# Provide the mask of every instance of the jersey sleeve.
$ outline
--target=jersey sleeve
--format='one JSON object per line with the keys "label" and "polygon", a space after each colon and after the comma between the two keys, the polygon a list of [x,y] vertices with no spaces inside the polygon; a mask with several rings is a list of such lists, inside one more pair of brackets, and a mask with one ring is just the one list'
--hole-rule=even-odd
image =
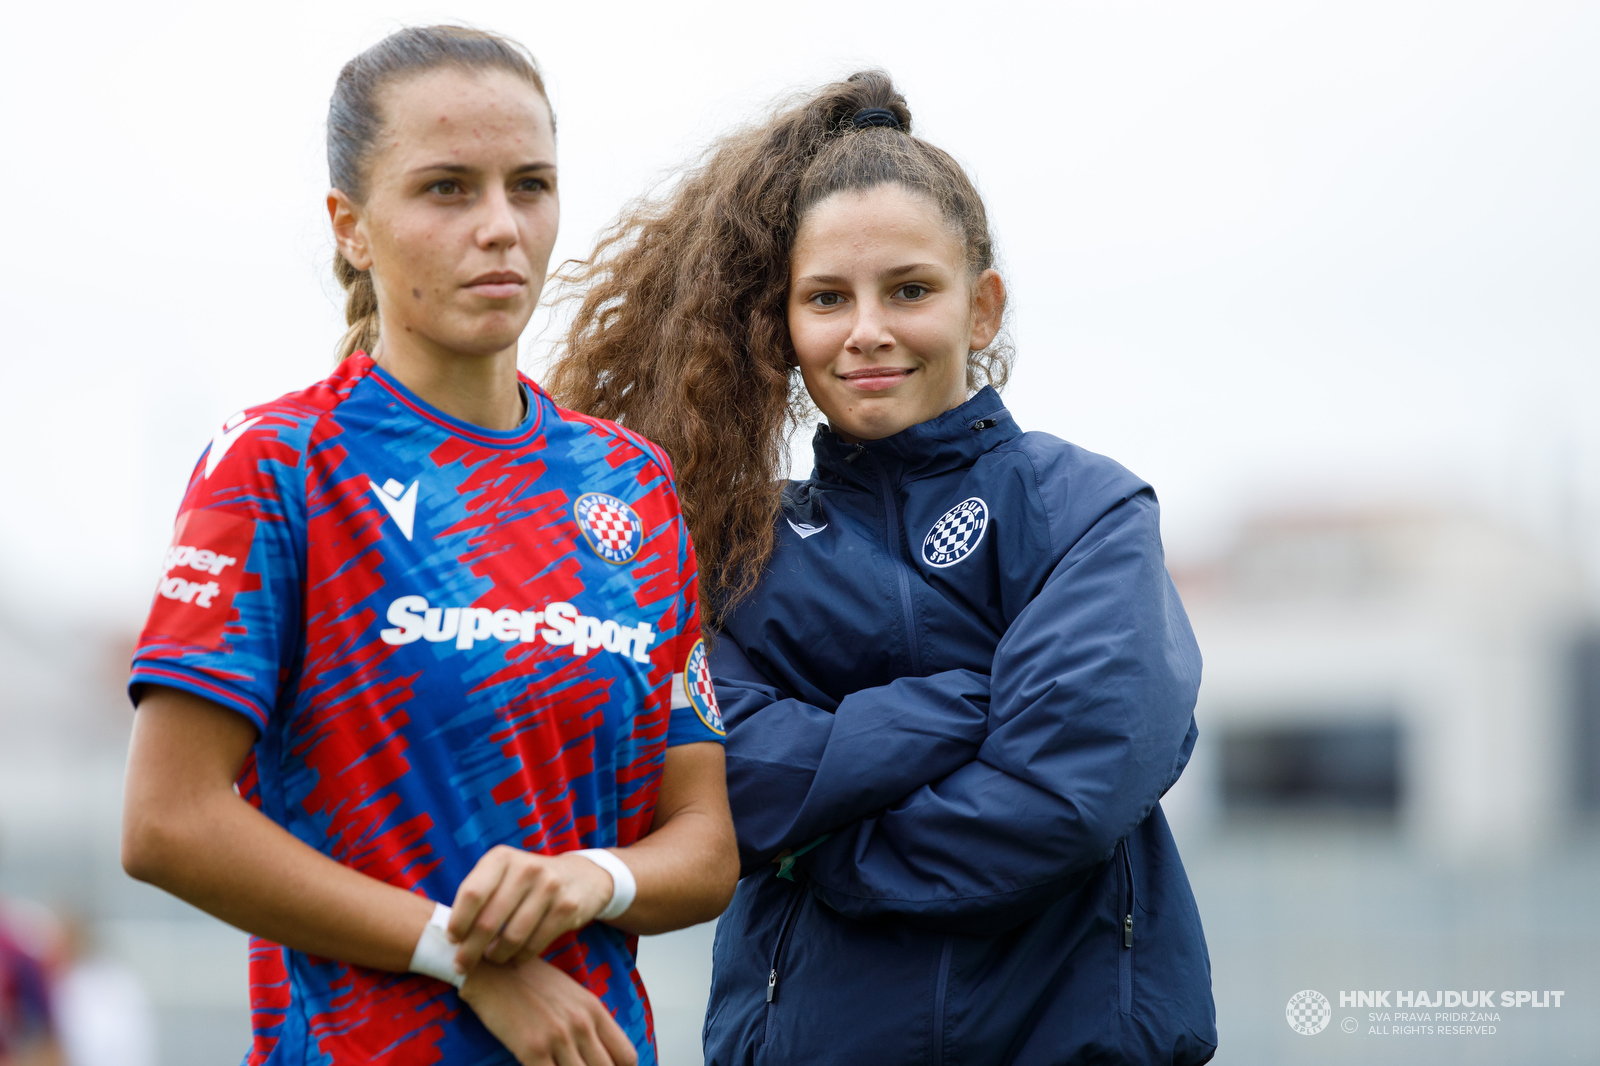
{"label": "jersey sleeve", "polygon": [[693,545],[680,513],[676,520],[680,527],[678,612],[684,623],[674,640],[672,655],[675,670],[672,681],[671,712],[667,743],[668,747],[697,742],[724,742],[726,732],[714,692],[707,646],[701,634],[701,618],[698,605],[697,564]]}
{"label": "jersey sleeve", "polygon": [[179,511],[146,622],[135,651],[129,689],[136,705],[145,685],[158,684],[185,690],[241,713],[263,731],[271,719],[281,686],[292,671],[302,603],[303,538],[295,533],[304,526],[300,453],[288,442],[296,435],[294,421],[267,414],[229,419],[197,464]]}

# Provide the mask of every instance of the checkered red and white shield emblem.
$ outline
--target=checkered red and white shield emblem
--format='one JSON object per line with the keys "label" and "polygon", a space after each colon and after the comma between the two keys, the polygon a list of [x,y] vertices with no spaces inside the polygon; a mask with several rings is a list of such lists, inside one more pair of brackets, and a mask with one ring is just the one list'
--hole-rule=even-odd
{"label": "checkered red and white shield emblem", "polygon": [[719,735],[725,734],[725,729],[716,700],[709,667],[709,662],[704,639],[695,642],[686,662],[683,679],[685,691],[693,708],[704,724]]}
{"label": "checkered red and white shield emblem", "polygon": [[586,540],[595,553],[608,562],[619,565],[629,562],[638,554],[642,541],[642,523],[636,512],[626,503],[610,495],[601,493],[589,493],[579,497],[574,505],[574,516]]}

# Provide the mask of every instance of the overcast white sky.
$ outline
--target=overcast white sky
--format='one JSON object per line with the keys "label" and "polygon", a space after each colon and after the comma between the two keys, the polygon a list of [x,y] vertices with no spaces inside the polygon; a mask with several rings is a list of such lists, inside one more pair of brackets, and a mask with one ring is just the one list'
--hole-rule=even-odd
{"label": "overcast white sky", "polygon": [[1591,517],[1600,499],[1600,430],[1591,414],[1600,375],[1600,3],[1226,2],[705,4],[321,3],[31,5],[11,11],[0,52],[12,197],[4,218],[5,378],[0,401],[0,598],[137,625],[190,465],[224,416],[324,376],[342,323],[324,211],[323,115],[341,63],[397,26],[449,19],[503,31],[525,41],[545,66],[560,119],[564,222],[557,256],[581,254],[623,202],[778,93],[879,64],[901,81],[921,132],[967,163],[987,195],[1012,290],[1019,368],[1007,397],[1019,420],[1115,457],[1157,485],[1174,556],[1203,555],[1252,508],[1368,499],[1460,502],[1548,530],[1561,484],[1571,483]]}

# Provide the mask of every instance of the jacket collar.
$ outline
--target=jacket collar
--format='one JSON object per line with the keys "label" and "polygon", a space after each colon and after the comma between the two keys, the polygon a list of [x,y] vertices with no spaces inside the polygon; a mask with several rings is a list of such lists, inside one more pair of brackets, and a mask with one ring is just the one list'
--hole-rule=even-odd
{"label": "jacket collar", "polygon": [[875,487],[884,471],[894,483],[937,474],[971,465],[980,455],[1022,434],[993,387],[985,387],[963,404],[935,418],[913,426],[884,439],[856,444],[846,443],[825,425],[818,426],[813,441],[815,468],[811,477],[821,481]]}

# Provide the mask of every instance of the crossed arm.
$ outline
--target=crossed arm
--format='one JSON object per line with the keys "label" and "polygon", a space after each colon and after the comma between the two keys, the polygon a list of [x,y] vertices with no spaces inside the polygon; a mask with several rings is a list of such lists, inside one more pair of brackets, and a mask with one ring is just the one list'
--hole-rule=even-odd
{"label": "crossed arm", "polygon": [[[367,967],[404,973],[434,906],[429,900],[346,867],[303,843],[238,796],[232,787],[256,738],[255,726],[237,713],[182,690],[150,685],[138,708],[129,759],[123,824],[123,863],[130,876],[156,885],[233,925],[294,949]],[[538,956],[557,936],[590,923],[611,899],[611,875],[578,856],[544,856],[501,846],[488,852],[462,883],[455,897],[450,932],[460,944],[456,964],[468,974],[461,996],[522,1063],[581,1062],[588,1066],[630,1066],[636,1052],[598,999]],[[721,745],[702,742],[668,749],[651,833],[637,843],[617,850],[635,876],[639,890],[631,908],[610,924],[634,934],[658,933],[714,918],[728,904],[736,878],[736,852],[727,804]]]}
{"label": "crossed arm", "polygon": [[1163,563],[1154,497],[1140,493],[1106,512],[1073,545],[998,643],[991,677],[960,670],[901,680],[846,696],[834,714],[786,697],[734,652],[714,655],[719,697],[729,723],[728,776],[745,874],[784,848],[798,848],[826,832],[834,834],[803,859],[811,891],[835,910],[857,919],[892,914],[935,928],[999,933],[1042,909],[1082,872],[1105,860],[1116,843],[1144,819],[1181,770],[1194,743],[1193,712],[1200,668],[1198,649]]}
{"label": "crossed arm", "polygon": [[973,760],[988,733],[990,678],[968,670],[952,670],[920,678],[906,678],[851,694],[831,711],[791,697],[765,679],[728,638],[717,642],[711,658],[719,702],[728,726],[727,783],[737,823],[741,875],[754,872],[783,851],[796,849],[890,804]]}

